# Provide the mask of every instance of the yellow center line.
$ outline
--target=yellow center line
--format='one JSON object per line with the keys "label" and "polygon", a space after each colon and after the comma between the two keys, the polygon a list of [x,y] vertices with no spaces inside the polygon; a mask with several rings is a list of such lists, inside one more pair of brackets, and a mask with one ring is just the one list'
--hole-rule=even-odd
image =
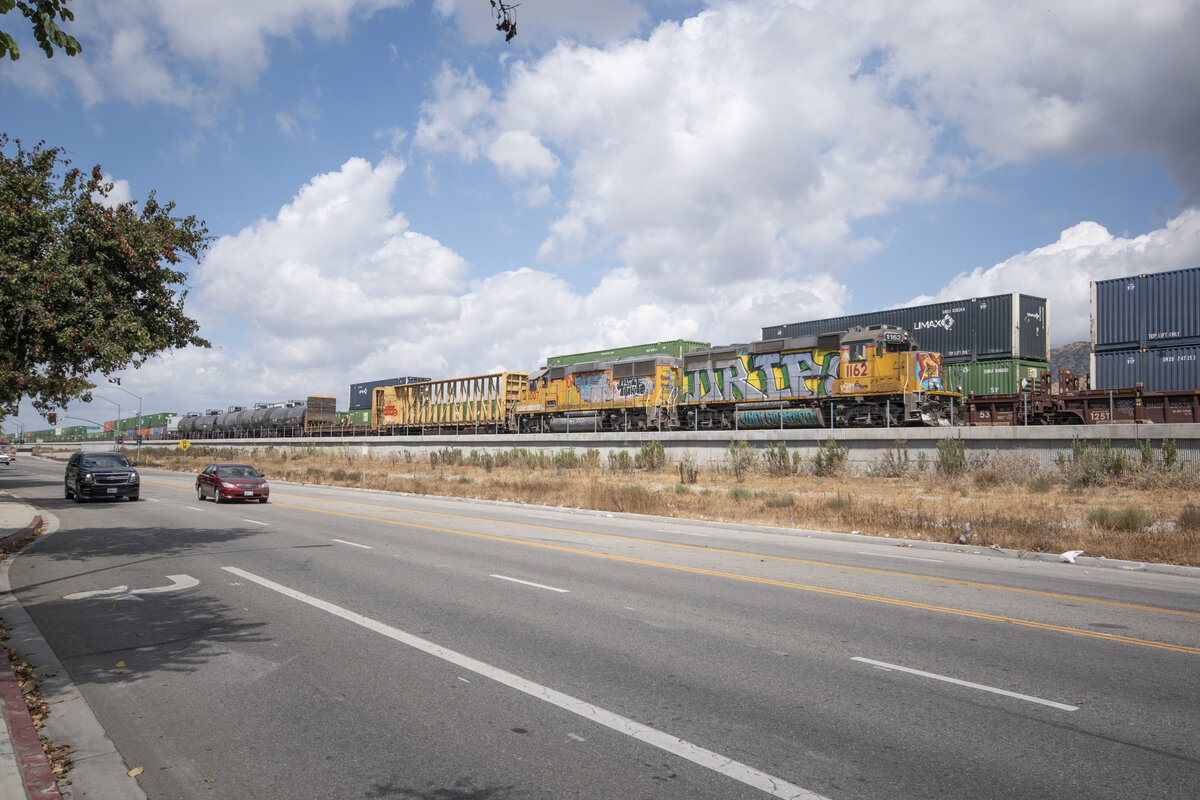
{"label": "yellow center line", "polygon": [[[310,498],[323,502],[464,520],[605,539],[655,545],[680,549],[739,556],[764,560],[829,568],[840,570],[991,590],[1033,596],[1200,619],[1200,613],[1059,593],[942,577],[921,575],[885,569],[846,565],[837,563],[708,546],[704,546],[588,531],[522,522],[517,522],[441,512],[401,508],[353,501]],[[671,519],[677,524],[686,524],[687,520]]]}
{"label": "yellow center line", "polygon": [[[505,543],[614,561],[772,586],[986,621],[1004,623],[1036,629],[1153,648],[1192,655],[1200,655],[1200,648],[1104,633],[986,613],[779,580],[591,551],[578,548],[524,540],[490,534],[472,532],[430,525],[339,511],[275,502],[278,507],[465,536],[478,539]],[[742,552],[684,545],[678,545],[690,549],[746,555]],[[565,529],[514,523],[500,523],[532,528],[579,533]],[[646,544],[647,540],[603,534],[588,534]],[[875,570],[864,570],[910,577],[906,574]],[[486,522],[495,521],[463,516],[461,518]],[[350,503],[376,508],[388,508],[370,504]],[[782,561],[798,561],[794,559],[773,557]],[[820,562],[800,562],[820,565]],[[393,510],[407,512],[406,508]]]}

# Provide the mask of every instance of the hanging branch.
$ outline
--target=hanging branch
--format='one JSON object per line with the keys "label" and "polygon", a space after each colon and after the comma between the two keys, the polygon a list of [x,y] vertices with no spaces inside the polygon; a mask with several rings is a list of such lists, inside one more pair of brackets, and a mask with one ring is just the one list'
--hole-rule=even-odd
{"label": "hanging branch", "polygon": [[520,4],[511,4],[503,2],[503,0],[489,0],[492,7],[493,14],[497,21],[496,28],[497,30],[505,33],[505,41],[508,42],[517,35],[517,30],[514,13],[515,8]]}

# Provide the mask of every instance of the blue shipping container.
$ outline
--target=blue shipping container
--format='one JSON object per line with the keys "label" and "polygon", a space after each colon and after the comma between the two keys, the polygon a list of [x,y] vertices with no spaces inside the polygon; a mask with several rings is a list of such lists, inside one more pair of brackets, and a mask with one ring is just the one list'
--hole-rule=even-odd
{"label": "blue shipping container", "polygon": [[1200,343],[1200,267],[1091,282],[1091,343],[1093,351],[1138,349]]}
{"label": "blue shipping container", "polygon": [[1200,391],[1200,344],[1172,347],[1103,351],[1094,352],[1092,356],[1090,386],[1094,389],[1118,389],[1131,388],[1140,382],[1146,391],[1157,392],[1188,391]]}
{"label": "blue shipping container", "polygon": [[857,326],[892,325],[904,328],[914,336],[921,349],[941,353],[944,364],[1006,359],[1049,361],[1048,300],[1016,293],[966,299],[789,324],[762,327],[763,340],[816,335],[847,330]]}
{"label": "blue shipping container", "polygon": [[399,385],[411,383],[428,382],[431,378],[407,376],[409,377],[387,379],[351,384],[348,410],[352,411],[370,409],[372,404],[374,389],[378,387]]}

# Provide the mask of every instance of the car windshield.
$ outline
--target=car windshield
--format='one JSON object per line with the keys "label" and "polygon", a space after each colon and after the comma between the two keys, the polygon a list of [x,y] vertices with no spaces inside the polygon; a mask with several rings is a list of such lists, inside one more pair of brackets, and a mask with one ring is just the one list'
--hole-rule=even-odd
{"label": "car windshield", "polygon": [[251,478],[259,477],[259,475],[253,467],[246,465],[234,465],[236,466],[222,467],[218,469],[218,474],[222,477]]}
{"label": "car windshield", "polygon": [[124,455],[117,453],[103,453],[101,454],[93,454],[88,456],[82,460],[82,466],[88,468],[119,467],[127,467],[130,465]]}

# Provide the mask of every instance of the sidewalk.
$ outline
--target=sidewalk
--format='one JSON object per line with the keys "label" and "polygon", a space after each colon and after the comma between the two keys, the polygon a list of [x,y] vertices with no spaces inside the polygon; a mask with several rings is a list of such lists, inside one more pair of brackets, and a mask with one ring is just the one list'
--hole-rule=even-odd
{"label": "sidewalk", "polygon": [[[58,788],[18,682],[5,655],[0,654],[3,658],[0,668],[0,797],[17,800],[22,798],[59,800],[62,796]],[[0,493],[0,547],[15,543],[33,534],[42,525],[42,518],[35,509],[5,493]],[[5,580],[4,592],[0,600],[0,619],[12,599]]]}

